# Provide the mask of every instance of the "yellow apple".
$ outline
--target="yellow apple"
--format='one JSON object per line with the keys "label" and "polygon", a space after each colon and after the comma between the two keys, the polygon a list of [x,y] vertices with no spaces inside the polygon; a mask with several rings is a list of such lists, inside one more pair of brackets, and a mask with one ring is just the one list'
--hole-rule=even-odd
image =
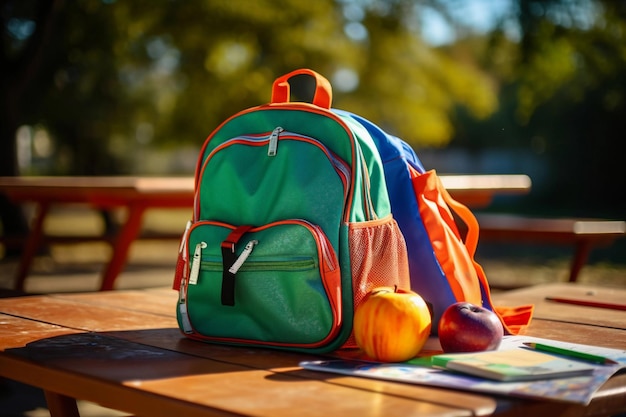
{"label": "yellow apple", "polygon": [[371,291],[356,309],[354,317],[354,334],[357,345],[372,359],[383,362],[401,362],[414,358],[423,347],[430,334],[431,328],[431,316],[427,305],[421,296],[414,292],[397,288],[381,287]]}

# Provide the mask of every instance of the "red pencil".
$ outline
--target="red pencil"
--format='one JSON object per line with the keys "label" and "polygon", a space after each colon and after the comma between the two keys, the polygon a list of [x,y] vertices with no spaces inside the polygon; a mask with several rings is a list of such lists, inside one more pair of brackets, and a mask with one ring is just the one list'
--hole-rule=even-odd
{"label": "red pencil", "polygon": [[546,297],[546,300],[562,303],[593,307],[609,309],[626,311],[626,304],[619,304],[615,303],[605,302],[590,300],[576,299],[557,297]]}

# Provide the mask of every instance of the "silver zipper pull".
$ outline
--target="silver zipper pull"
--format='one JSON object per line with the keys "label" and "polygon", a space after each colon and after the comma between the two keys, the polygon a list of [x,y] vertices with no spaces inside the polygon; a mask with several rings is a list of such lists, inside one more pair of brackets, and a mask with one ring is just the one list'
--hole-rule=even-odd
{"label": "silver zipper pull", "polygon": [[277,152],[278,141],[279,139],[279,134],[285,130],[281,127],[276,127],[271,134],[269,140],[268,152],[268,156],[275,156]]}
{"label": "silver zipper pull", "polygon": [[207,247],[207,244],[205,242],[201,242],[196,245],[192,261],[191,269],[189,279],[189,285],[196,285],[197,283],[200,270],[201,258],[202,253],[202,249]]}
{"label": "silver zipper pull", "polygon": [[179,311],[181,319],[182,329],[184,333],[191,333],[193,332],[193,328],[189,319],[187,311],[187,307],[186,303],[180,303],[179,306]]}
{"label": "silver zipper pull", "polygon": [[180,316],[181,320],[182,329],[184,333],[193,333],[193,328],[189,319],[187,309],[186,286],[185,278],[183,278],[181,282],[181,286],[179,292],[179,299],[178,303]]}
{"label": "silver zipper pull", "polygon": [[246,245],[244,249],[238,258],[229,269],[230,274],[236,274],[245,261],[253,251],[254,247],[259,242],[256,240],[250,240]]}

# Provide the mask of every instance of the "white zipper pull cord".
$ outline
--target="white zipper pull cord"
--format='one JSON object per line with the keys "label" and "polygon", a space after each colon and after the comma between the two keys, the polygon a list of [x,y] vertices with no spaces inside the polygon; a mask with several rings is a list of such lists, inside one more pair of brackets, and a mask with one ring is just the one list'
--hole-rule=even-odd
{"label": "white zipper pull cord", "polygon": [[228,270],[232,274],[236,274],[240,268],[252,252],[255,246],[259,242],[256,240],[250,240],[246,245],[244,249],[238,258]]}
{"label": "white zipper pull cord", "polygon": [[193,257],[192,262],[189,280],[189,285],[196,285],[198,278],[200,270],[201,259],[202,249],[207,247],[207,244],[205,242],[201,242],[196,245]]}

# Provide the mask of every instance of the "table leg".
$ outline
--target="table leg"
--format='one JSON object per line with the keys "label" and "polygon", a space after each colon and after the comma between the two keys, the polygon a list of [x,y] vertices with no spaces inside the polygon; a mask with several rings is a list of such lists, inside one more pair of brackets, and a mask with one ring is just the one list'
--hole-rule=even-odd
{"label": "table leg", "polygon": [[75,399],[70,397],[53,392],[45,390],[44,392],[49,411],[51,417],[80,417],[76,401]]}
{"label": "table leg", "polygon": [[570,271],[569,282],[576,282],[579,274],[582,269],[586,263],[590,253],[592,245],[589,241],[580,241],[576,246],[574,258],[573,258]]}
{"label": "table leg", "polygon": [[31,264],[42,242],[43,230],[44,221],[47,215],[49,208],[49,204],[46,202],[41,202],[37,207],[36,213],[30,232],[23,248],[18,269],[15,276],[14,289],[21,291],[24,291],[24,284],[30,269]]}
{"label": "table leg", "polygon": [[113,290],[115,281],[117,277],[123,269],[126,263],[130,246],[139,234],[141,228],[143,215],[146,209],[144,205],[133,205],[128,208],[128,213],[126,221],[123,225],[114,241],[113,250],[111,258],[103,273],[100,290],[101,291]]}

